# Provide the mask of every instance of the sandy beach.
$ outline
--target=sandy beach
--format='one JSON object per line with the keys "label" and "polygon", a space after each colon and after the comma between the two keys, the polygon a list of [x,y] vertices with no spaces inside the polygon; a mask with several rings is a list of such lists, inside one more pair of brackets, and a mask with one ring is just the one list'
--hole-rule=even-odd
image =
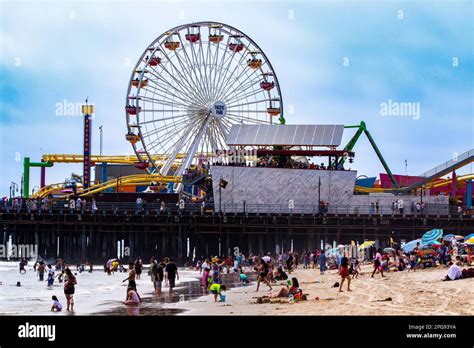
{"label": "sandy beach", "polygon": [[[188,309],[180,315],[347,315],[474,315],[474,278],[451,281],[441,281],[447,273],[447,268],[437,268],[421,270],[414,272],[388,272],[383,279],[379,273],[371,279],[371,265],[362,266],[362,274],[351,282],[352,292],[347,292],[346,283],[341,294],[332,284],[341,281],[336,270],[327,271],[322,277],[317,269],[299,269],[292,273],[291,277],[296,276],[304,293],[309,295],[307,301],[301,301],[290,304],[287,299],[280,299],[271,303],[256,304],[257,298],[267,294],[270,289],[263,283],[257,293],[255,283],[245,287],[234,288],[226,292],[227,300],[223,303],[215,303],[211,294],[188,302],[172,304],[168,307]],[[277,284],[273,288],[273,293],[279,291],[282,286]],[[319,300],[314,299],[319,296]]]}

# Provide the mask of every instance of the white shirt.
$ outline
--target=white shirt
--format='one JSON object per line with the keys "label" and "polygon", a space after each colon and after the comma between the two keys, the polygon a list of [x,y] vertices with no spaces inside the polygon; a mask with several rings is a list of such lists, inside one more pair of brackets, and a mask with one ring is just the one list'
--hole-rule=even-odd
{"label": "white shirt", "polygon": [[271,260],[270,256],[267,255],[261,258],[267,263],[269,263]]}
{"label": "white shirt", "polygon": [[448,276],[451,280],[455,280],[460,278],[462,274],[462,271],[460,267],[455,264],[454,264],[449,268],[448,272]]}

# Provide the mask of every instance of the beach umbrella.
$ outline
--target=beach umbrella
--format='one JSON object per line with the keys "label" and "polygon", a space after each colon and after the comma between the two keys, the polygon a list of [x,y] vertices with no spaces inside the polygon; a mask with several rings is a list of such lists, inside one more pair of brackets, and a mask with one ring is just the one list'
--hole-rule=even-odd
{"label": "beach umbrella", "polygon": [[412,252],[415,248],[418,242],[419,243],[421,244],[421,239],[415,239],[417,240],[413,240],[402,245],[401,248],[404,252],[408,253]]}
{"label": "beach umbrella", "polygon": [[390,247],[386,247],[388,248],[383,249],[384,253],[395,253],[395,249]]}
{"label": "beach umbrella", "polygon": [[426,244],[433,241],[437,241],[439,239],[443,236],[443,230],[441,229],[434,229],[427,232],[422,236],[421,241],[424,244]]}
{"label": "beach umbrella", "polygon": [[336,247],[338,248],[343,248],[346,246],[341,244]]}
{"label": "beach umbrella", "polygon": [[367,241],[365,242],[360,245],[359,244],[359,249],[369,248],[371,246],[375,244],[375,241]]}
{"label": "beach umbrella", "polygon": [[442,245],[442,243],[438,241],[432,241],[428,243],[425,243],[421,246],[426,247],[438,247]]}
{"label": "beach umbrella", "polygon": [[474,233],[473,233],[471,234],[470,234],[466,236],[465,235],[465,240],[470,240],[468,239],[474,238]]}
{"label": "beach umbrella", "polygon": [[443,240],[447,241],[451,241],[453,239],[460,240],[464,239],[464,237],[460,235],[449,234],[445,236],[444,235]]}
{"label": "beach umbrella", "polygon": [[464,241],[466,242],[463,243],[470,245],[474,245],[474,237],[471,238]]}

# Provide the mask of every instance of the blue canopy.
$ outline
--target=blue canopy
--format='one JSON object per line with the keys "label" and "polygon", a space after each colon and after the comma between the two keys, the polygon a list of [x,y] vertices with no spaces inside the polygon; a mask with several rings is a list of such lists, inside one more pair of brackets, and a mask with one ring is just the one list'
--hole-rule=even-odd
{"label": "blue canopy", "polygon": [[401,246],[402,251],[406,253],[411,253],[415,248],[418,242],[421,246],[421,239],[417,239],[406,243]]}
{"label": "blue canopy", "polygon": [[427,232],[422,236],[421,241],[423,244],[427,244],[431,242],[436,241],[442,237],[443,235],[443,230],[441,229],[434,229]]}

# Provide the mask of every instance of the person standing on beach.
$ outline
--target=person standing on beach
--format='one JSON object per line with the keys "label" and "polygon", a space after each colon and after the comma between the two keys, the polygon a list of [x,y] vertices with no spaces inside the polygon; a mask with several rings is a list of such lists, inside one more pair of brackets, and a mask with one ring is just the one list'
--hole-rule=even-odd
{"label": "person standing on beach", "polygon": [[67,311],[74,311],[74,300],[73,296],[75,292],[75,286],[77,283],[76,277],[72,274],[72,271],[68,268],[65,269],[66,277],[67,277],[65,281],[64,282],[64,293],[66,297],[67,301]]}
{"label": "person standing on beach", "polygon": [[352,291],[350,288],[351,277],[350,276],[348,266],[348,258],[346,257],[342,257],[339,269],[339,273],[341,277],[341,282],[339,288],[339,292],[342,292],[342,287],[345,280],[347,280],[348,284],[347,287],[347,291]]}
{"label": "person standing on beach", "polygon": [[322,249],[321,252],[319,256],[319,262],[320,274],[323,276],[326,269],[326,262],[327,262],[325,253]]}
{"label": "person standing on beach", "polygon": [[374,263],[374,268],[373,272],[371,276],[373,278],[377,270],[379,270],[382,276],[383,277],[384,277],[383,272],[382,265],[381,267],[382,262],[381,249],[378,249],[378,250],[375,256]]}
{"label": "person standing on beach", "polygon": [[288,273],[289,274],[291,274],[291,272],[293,265],[293,256],[291,252],[289,252],[287,257],[286,262]]}
{"label": "person standing on beach", "polygon": [[179,279],[178,269],[176,264],[174,262],[173,258],[170,258],[170,261],[166,266],[165,270],[167,274],[169,283],[169,292],[171,293],[173,289],[175,286],[175,279]]}

